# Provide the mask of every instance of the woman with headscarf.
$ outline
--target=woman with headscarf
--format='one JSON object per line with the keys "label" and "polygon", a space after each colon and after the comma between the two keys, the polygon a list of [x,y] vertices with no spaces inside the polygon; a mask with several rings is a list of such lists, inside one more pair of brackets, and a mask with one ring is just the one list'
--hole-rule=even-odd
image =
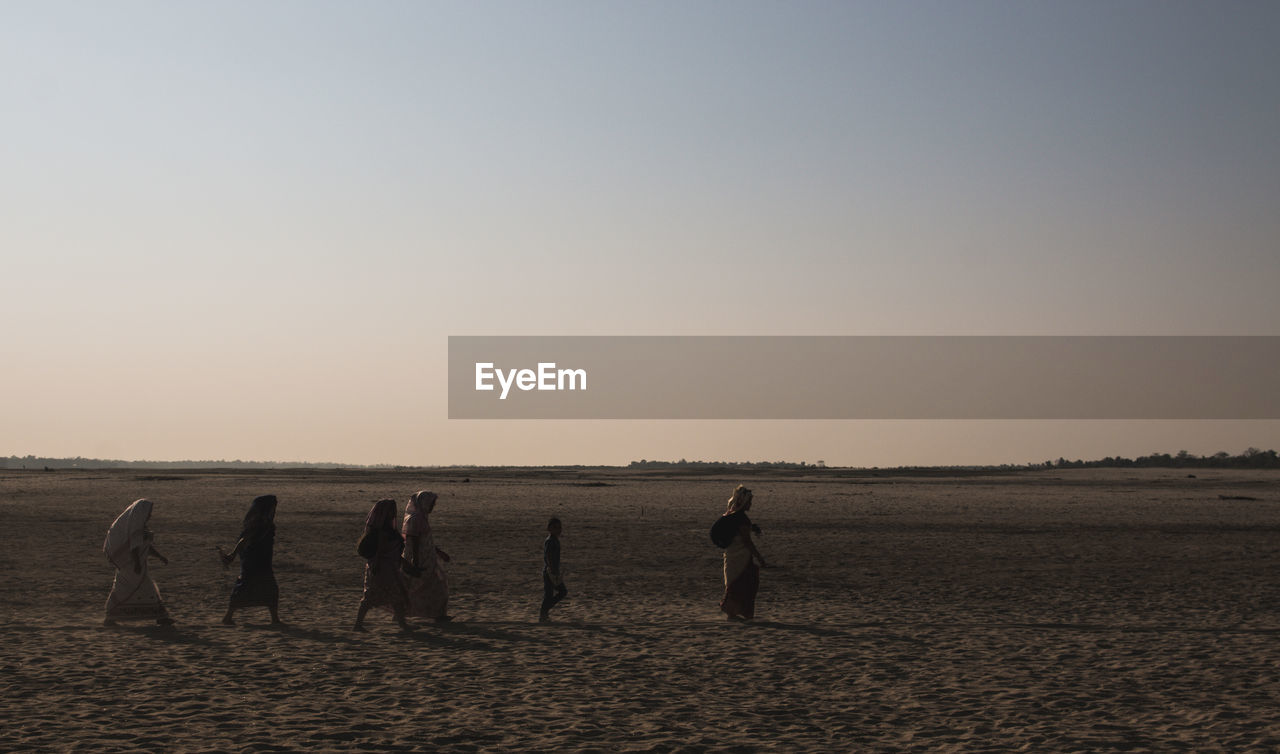
{"label": "woman with headscarf", "polygon": [[272,625],[282,625],[278,613],[278,586],[274,576],[272,564],[275,530],[274,517],[278,501],[274,495],[264,495],[255,498],[243,520],[240,537],[230,554],[219,551],[225,569],[239,555],[241,563],[240,575],[232,591],[228,608],[222,620],[223,625],[234,625],[233,615],[237,608],[253,606],[264,606],[269,609]]}
{"label": "woman with headscarf", "polygon": [[452,620],[447,613],[448,595],[448,580],[443,565],[451,560],[449,555],[436,547],[428,517],[435,507],[438,497],[435,493],[423,490],[411,496],[407,504],[402,525],[402,534],[405,540],[404,570],[408,601],[408,616],[430,618],[440,622]]}
{"label": "woman with headscarf", "polygon": [[391,611],[400,627],[406,630],[410,628],[405,619],[407,598],[401,572],[401,563],[405,540],[395,528],[397,510],[395,501],[391,499],[378,500],[367,516],[363,541],[373,541],[373,546],[366,557],[367,561],[364,577],[364,591],[359,607],[354,629],[364,631],[363,621],[370,607],[384,607]]}
{"label": "woman with headscarf", "polygon": [[748,620],[754,617],[754,604],[759,585],[759,569],[766,566],[765,560],[756,548],[751,538],[752,530],[759,532],[747,516],[752,500],[752,492],[740,484],[733,492],[722,518],[728,518],[727,524],[733,533],[732,538],[724,552],[724,576],[725,590],[720,606],[729,620]]}
{"label": "woman with headscarf", "polygon": [[149,574],[148,561],[150,556],[154,556],[167,565],[169,560],[153,547],[153,536],[147,526],[152,512],[152,502],[145,499],[138,499],[118,516],[109,528],[103,547],[104,553],[116,570],[113,586],[107,601],[104,625],[115,625],[117,620],[137,620],[154,619],[158,624],[168,625],[174,622],[169,616],[155,584]]}

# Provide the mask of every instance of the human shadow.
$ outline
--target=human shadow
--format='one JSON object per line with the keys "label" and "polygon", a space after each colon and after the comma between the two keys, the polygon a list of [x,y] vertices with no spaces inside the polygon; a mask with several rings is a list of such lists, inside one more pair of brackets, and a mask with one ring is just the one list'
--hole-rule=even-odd
{"label": "human shadow", "polygon": [[[735,623],[748,628],[781,630],[800,633],[805,633],[822,638],[847,638],[849,635],[847,631],[810,624],[789,623],[785,622],[768,620],[752,620]],[[879,627],[878,623],[869,625]]]}
{"label": "human shadow", "polygon": [[540,631],[544,630],[565,629],[595,634],[616,636],[627,639],[643,641],[649,638],[624,629],[619,626],[588,622],[576,621],[554,621],[546,623],[539,623],[529,624],[531,629]]}
{"label": "human shadow", "polygon": [[494,652],[506,651],[508,648],[495,643],[504,639],[495,639],[486,641],[468,636],[431,631],[429,627],[416,627],[410,630],[400,632],[398,640],[418,642],[419,644],[452,650]]}
{"label": "human shadow", "polygon": [[416,629],[418,631],[433,631],[442,636],[454,636],[458,635],[508,643],[527,642],[533,640],[530,636],[503,630],[494,627],[505,625],[515,625],[526,626],[530,624],[507,622],[483,622],[454,620],[448,622],[430,623]]}
{"label": "human shadow", "polygon": [[122,634],[130,634],[143,636],[156,641],[161,641],[172,644],[207,647],[221,647],[225,646],[223,642],[213,640],[191,632],[192,626],[183,627],[178,625],[140,625],[118,624],[113,626],[102,626],[101,630]]}
{"label": "human shadow", "polygon": [[358,635],[351,632],[335,632],[311,628],[307,628],[287,623],[282,625],[264,624],[256,625],[248,624],[247,628],[266,632],[277,633],[287,638],[325,643],[338,643],[349,644],[356,643]]}
{"label": "human shadow", "polygon": [[107,627],[100,623],[85,624],[40,625],[20,623],[9,623],[0,625],[0,634],[13,632],[28,633],[36,633],[54,631],[70,632],[89,631],[99,631],[110,630],[117,626]]}
{"label": "human shadow", "polygon": [[[737,624],[749,630],[762,630],[785,631],[810,635],[825,640],[838,639],[847,640],[872,637],[879,639],[886,639],[919,646],[928,643],[921,639],[889,630],[889,625],[883,622],[872,622],[853,624],[843,624],[838,627],[765,620],[752,620]],[[869,633],[851,633],[864,629],[871,629]]]}
{"label": "human shadow", "polygon": [[138,635],[178,643],[209,646],[221,646],[218,642],[191,634],[190,629],[199,627],[189,625],[185,626],[130,623],[119,623],[108,625],[98,623],[90,624],[70,624],[45,626],[28,624],[9,624],[0,626],[0,635],[10,632],[18,632],[35,634],[47,632],[95,632],[124,635]]}
{"label": "human shadow", "polygon": [[1039,630],[1073,631],[1095,633],[1129,633],[1140,634],[1144,633],[1155,634],[1178,633],[1201,634],[1217,636],[1234,634],[1253,635],[1280,635],[1280,628],[1256,628],[1237,625],[1209,626],[1194,626],[1167,624],[1159,625],[1125,625],[1055,623],[1051,622],[1043,623],[1021,623],[995,624],[987,627],[1002,628],[1017,628]]}
{"label": "human shadow", "polygon": [[1197,626],[1170,624],[1128,624],[1076,623],[1056,621],[963,622],[923,621],[919,622],[898,622],[867,625],[871,626],[909,628],[935,630],[969,629],[984,630],[1020,630],[1074,632],[1080,633],[1151,634],[1183,633],[1212,635],[1216,636],[1236,634],[1247,635],[1280,635],[1280,627],[1247,627],[1236,624],[1216,626]]}

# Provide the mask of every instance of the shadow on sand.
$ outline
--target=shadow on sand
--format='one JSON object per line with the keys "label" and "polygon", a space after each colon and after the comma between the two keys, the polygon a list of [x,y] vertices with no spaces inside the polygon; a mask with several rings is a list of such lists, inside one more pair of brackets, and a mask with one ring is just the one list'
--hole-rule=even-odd
{"label": "shadow on sand", "polygon": [[782,630],[800,633],[805,633],[823,638],[849,638],[849,631],[841,629],[872,628],[880,628],[884,625],[880,623],[861,624],[844,626],[839,629],[809,624],[790,623],[766,620],[751,620],[753,621],[736,622],[726,621],[725,625],[738,625],[751,629],[763,629]]}
{"label": "shadow on sand", "polygon": [[192,633],[199,628],[191,626],[184,627],[179,625],[140,625],[118,624],[113,626],[100,626],[101,631],[123,634],[131,634],[144,636],[150,639],[167,643],[207,647],[224,647],[225,643]]}
{"label": "shadow on sand", "polygon": [[[1040,623],[978,624],[972,627],[979,628],[1012,629],[1024,629],[1054,631],[1072,631],[1088,633],[1148,633],[1153,634],[1182,633],[1216,635],[1242,634],[1249,635],[1273,635],[1280,634],[1280,628],[1255,628],[1245,627],[1238,624],[1219,626],[1151,625],[1123,625],[1056,623],[1052,622]],[[943,624],[933,624],[934,627],[943,627]],[[957,624],[949,627],[964,627]]]}
{"label": "shadow on sand", "polygon": [[279,634],[290,639],[294,639],[324,643],[338,643],[349,644],[356,643],[361,635],[351,631],[337,632],[299,626],[293,624],[273,625],[268,623],[256,625],[246,623],[245,627],[254,630]]}
{"label": "shadow on sand", "polygon": [[627,630],[621,625],[614,625],[574,621],[554,621],[547,623],[540,623],[528,624],[533,630],[540,631],[562,629],[575,630],[595,634],[606,634],[637,641],[645,641],[651,638]]}
{"label": "shadow on sand", "polygon": [[417,626],[411,631],[399,634],[405,639],[441,648],[474,651],[504,651],[509,648],[501,645],[527,641],[529,637],[498,631],[476,624],[469,624],[457,622],[436,623]]}

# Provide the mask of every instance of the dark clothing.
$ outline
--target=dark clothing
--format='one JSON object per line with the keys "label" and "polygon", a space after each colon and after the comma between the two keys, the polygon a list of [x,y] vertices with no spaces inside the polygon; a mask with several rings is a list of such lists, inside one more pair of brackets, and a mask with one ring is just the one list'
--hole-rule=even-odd
{"label": "dark clothing", "polygon": [[245,541],[240,553],[242,575],[246,574],[255,575],[263,573],[272,574],[275,525],[255,527],[244,531],[239,536]]}
{"label": "dark clothing", "polygon": [[385,606],[398,615],[402,614],[407,604],[407,595],[401,570],[401,564],[404,541],[403,537],[392,528],[386,527],[375,531],[377,538],[377,551],[374,557],[368,561],[365,572],[364,591],[361,604],[365,606]]}
{"label": "dark clothing", "polygon": [[710,533],[711,539],[714,544],[722,548],[727,548],[739,535],[743,524],[751,528],[751,523],[745,512],[740,511],[732,513],[725,513],[714,524]]}
{"label": "dark clothing", "polygon": [[543,576],[544,594],[540,610],[544,616],[556,604],[567,596],[567,588],[564,584],[560,572],[561,563],[560,558],[561,549],[558,538],[549,535],[544,542],[543,550],[544,554],[544,565]]}
{"label": "dark clothing", "polygon": [[544,573],[548,573],[558,577],[560,572],[560,554],[561,550],[558,538],[549,535],[544,542],[543,550],[544,552]]}
{"label": "dark clothing", "polygon": [[731,584],[727,585],[720,607],[728,616],[749,619],[754,618],[754,608],[760,581],[760,568],[753,562],[749,562],[744,570]]}
{"label": "dark clothing", "polygon": [[246,529],[241,535],[243,542],[239,555],[241,562],[241,571],[231,595],[231,607],[260,606],[275,606],[278,601],[278,586],[274,576],[272,564],[275,528],[273,524]]}
{"label": "dark clothing", "polygon": [[544,594],[540,609],[540,612],[545,615],[550,609],[567,596],[567,588],[562,582],[558,585],[553,582],[550,577],[544,574],[543,578]]}

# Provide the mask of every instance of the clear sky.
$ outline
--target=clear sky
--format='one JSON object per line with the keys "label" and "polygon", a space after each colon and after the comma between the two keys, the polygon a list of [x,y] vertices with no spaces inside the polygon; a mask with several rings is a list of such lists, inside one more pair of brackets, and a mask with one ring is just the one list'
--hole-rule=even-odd
{"label": "clear sky", "polygon": [[1280,446],[1280,422],[466,422],[446,420],[447,335],[772,334],[1280,334],[1280,4],[1273,2],[249,2],[11,2],[0,3],[0,314],[3,318],[0,455],[331,461],[416,464],[623,464],[634,459],[803,460],[855,465],[990,463]]}

